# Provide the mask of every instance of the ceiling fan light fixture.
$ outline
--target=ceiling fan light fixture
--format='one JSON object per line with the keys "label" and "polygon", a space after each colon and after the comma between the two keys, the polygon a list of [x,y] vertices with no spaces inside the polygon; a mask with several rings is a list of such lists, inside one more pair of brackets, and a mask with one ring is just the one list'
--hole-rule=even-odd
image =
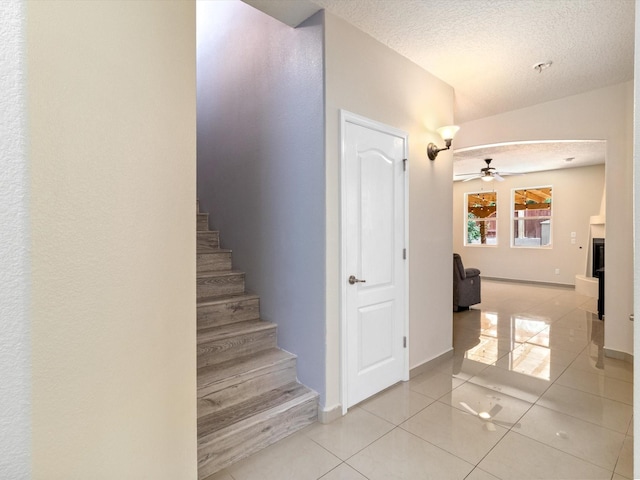
{"label": "ceiling fan light fixture", "polygon": [[539,73],[540,73],[544,70],[550,67],[553,63],[552,61],[548,61],[546,62],[541,62],[534,64],[532,68],[538,72]]}
{"label": "ceiling fan light fixture", "polygon": [[433,143],[429,143],[427,149],[428,158],[433,161],[435,160],[439,152],[445,150],[449,150],[453,139],[460,127],[455,125],[448,126],[444,126],[435,130],[438,132],[445,142],[445,148],[439,148]]}
{"label": "ceiling fan light fixture", "polygon": [[482,181],[486,182],[490,182],[494,180],[494,176],[489,173],[480,177]]}

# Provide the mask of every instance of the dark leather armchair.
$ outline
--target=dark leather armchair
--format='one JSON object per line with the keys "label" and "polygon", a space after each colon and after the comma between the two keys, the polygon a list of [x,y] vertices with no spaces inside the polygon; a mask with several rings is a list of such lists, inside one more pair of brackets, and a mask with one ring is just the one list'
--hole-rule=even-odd
{"label": "dark leather armchair", "polygon": [[473,268],[464,268],[460,255],[454,252],[453,257],[453,311],[466,310],[470,306],[481,302],[481,285],[480,270]]}

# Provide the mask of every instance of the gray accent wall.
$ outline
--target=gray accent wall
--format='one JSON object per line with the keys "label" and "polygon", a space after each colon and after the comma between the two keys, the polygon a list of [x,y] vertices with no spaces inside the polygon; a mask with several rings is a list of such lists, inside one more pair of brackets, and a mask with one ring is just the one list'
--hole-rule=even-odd
{"label": "gray accent wall", "polygon": [[198,25],[197,188],[202,210],[210,212],[210,227],[220,230],[222,248],[232,248],[234,268],[246,272],[247,290],[261,295],[261,318],[278,323],[278,345],[298,356],[298,375],[301,382],[319,392],[323,404],[325,392],[325,173],[323,63],[323,13],[319,12],[294,29],[239,1],[197,2]]}

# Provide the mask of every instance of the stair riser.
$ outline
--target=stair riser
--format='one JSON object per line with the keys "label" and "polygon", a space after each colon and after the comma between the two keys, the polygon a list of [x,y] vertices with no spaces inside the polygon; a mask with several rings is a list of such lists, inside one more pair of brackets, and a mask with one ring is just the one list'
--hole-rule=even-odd
{"label": "stair riser", "polygon": [[210,305],[202,305],[197,307],[197,323],[198,329],[213,327],[245,321],[258,319],[260,314],[259,309],[259,298],[246,299],[248,300],[232,301]]}
{"label": "stair riser", "polygon": [[197,216],[197,230],[200,231],[205,231],[209,229],[208,224],[208,219],[209,215],[206,213],[198,213]]}
{"label": "stair riser", "polygon": [[264,371],[241,376],[240,378],[232,378],[198,390],[198,418],[221,409],[229,407],[242,402],[252,397],[258,396],[276,388],[282,387],[296,381],[296,361],[294,357],[286,362],[272,366]]}
{"label": "stair riser", "polygon": [[214,253],[205,253],[197,255],[197,272],[200,273],[219,271],[231,270],[232,266],[232,262],[231,253],[227,252],[216,252]]}
{"label": "stair riser", "polygon": [[271,328],[260,331],[218,340],[214,340],[197,346],[197,368],[224,362],[240,356],[247,355],[253,352],[261,351],[276,346],[276,328]]}
{"label": "stair riser", "polygon": [[212,277],[197,278],[197,300],[201,299],[218,296],[244,293],[245,288],[244,279],[244,274],[237,274]]}
{"label": "stair riser", "polygon": [[198,467],[199,478],[204,478],[226,467],[231,464],[260,450],[312,423],[317,419],[317,397],[312,397],[301,403],[296,404],[263,422],[245,426],[241,430],[229,431],[225,430],[205,439],[198,439]]}
{"label": "stair riser", "polygon": [[197,254],[208,253],[216,253],[216,250],[220,248],[219,235],[219,231],[208,231],[204,232],[198,232],[197,237]]}

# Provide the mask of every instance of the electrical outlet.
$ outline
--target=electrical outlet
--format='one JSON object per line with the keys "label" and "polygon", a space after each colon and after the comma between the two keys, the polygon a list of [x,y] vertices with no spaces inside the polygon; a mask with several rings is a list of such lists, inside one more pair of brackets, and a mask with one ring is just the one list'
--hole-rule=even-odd
{"label": "electrical outlet", "polygon": [[555,269],[555,274],[558,275],[560,274],[560,269],[558,268]]}

